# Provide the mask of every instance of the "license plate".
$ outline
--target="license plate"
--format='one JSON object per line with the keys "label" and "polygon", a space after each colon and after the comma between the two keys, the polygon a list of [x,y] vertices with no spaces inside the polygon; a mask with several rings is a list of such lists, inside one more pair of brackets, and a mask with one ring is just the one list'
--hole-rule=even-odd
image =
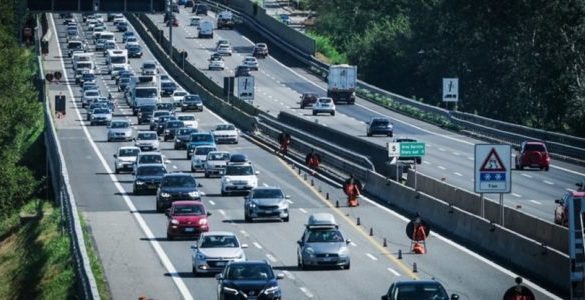
{"label": "license plate", "polygon": [[248,298],[246,299],[251,300],[255,300],[259,299],[255,296],[248,296]]}
{"label": "license plate", "polygon": [[151,189],[157,189],[157,186],[155,185],[148,185],[148,188]]}
{"label": "license plate", "polygon": [[325,257],[327,258],[323,258],[323,261],[329,262],[333,261],[333,258],[329,257]]}
{"label": "license plate", "polygon": [[194,232],[194,228],[185,228],[185,230],[184,228],[185,232]]}
{"label": "license plate", "polygon": [[236,189],[243,189],[246,187],[242,186],[235,186]]}
{"label": "license plate", "polygon": [[216,265],[219,266],[224,266],[227,264],[224,262],[217,262]]}

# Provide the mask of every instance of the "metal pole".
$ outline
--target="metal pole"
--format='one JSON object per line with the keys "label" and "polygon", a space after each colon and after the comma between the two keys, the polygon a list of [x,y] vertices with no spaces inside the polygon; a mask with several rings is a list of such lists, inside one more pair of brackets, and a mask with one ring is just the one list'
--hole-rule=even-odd
{"label": "metal pole", "polygon": [[227,102],[230,103],[231,86],[231,80],[232,79],[228,78],[228,82],[227,83],[228,87],[227,92]]}
{"label": "metal pole", "polygon": [[397,156],[395,159],[396,161],[396,182],[399,183],[400,183],[399,178],[399,164]]}
{"label": "metal pole", "polygon": [[500,216],[501,226],[504,227],[504,212],[503,193],[498,194],[500,195]]}
{"label": "metal pole", "polygon": [[414,164],[414,177],[415,175],[414,182],[414,188],[416,192],[417,190],[417,178],[416,165],[416,161]]}
{"label": "metal pole", "polygon": [[170,23],[169,30],[169,49],[168,51],[172,61],[173,58],[172,55],[172,45],[173,39],[172,31],[174,19],[174,15],[172,11],[172,7],[168,7],[170,8],[170,18],[169,25]]}
{"label": "metal pole", "polygon": [[480,213],[482,218],[485,218],[485,213],[484,198],[484,194],[482,193],[480,193]]}

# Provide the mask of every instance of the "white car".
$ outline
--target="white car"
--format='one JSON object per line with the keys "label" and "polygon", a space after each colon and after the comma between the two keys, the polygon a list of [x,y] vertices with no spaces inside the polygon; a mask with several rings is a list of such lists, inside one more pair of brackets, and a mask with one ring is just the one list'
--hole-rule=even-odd
{"label": "white car", "polygon": [[258,62],[256,58],[252,56],[246,56],[244,59],[242,64],[245,66],[246,66],[251,70],[258,70]]}
{"label": "white car", "polygon": [[213,134],[215,138],[216,143],[233,143],[237,144],[239,140],[239,130],[232,124],[218,124],[212,131]]}
{"label": "white car", "polygon": [[217,150],[216,146],[205,145],[203,146],[199,146],[195,148],[193,154],[191,158],[191,170],[192,172],[196,172],[199,170],[203,170],[205,166],[205,162],[207,157],[207,154],[213,151],[217,151]]}
{"label": "white car", "polygon": [[209,60],[208,70],[224,70],[225,68],[225,64],[224,60],[220,57],[214,57]]}
{"label": "white car", "polygon": [[253,166],[250,164],[245,165],[227,165],[224,174],[221,179],[221,195],[224,196],[229,194],[233,192],[242,192],[246,193],[250,190],[258,186],[258,180],[257,175],[259,172],[254,170]]}
{"label": "white car", "polygon": [[204,172],[206,179],[212,175],[222,175],[228,162],[230,158],[230,153],[226,151],[212,151],[208,153],[204,166]]}
{"label": "white car", "polygon": [[87,106],[94,101],[98,99],[101,95],[100,91],[96,89],[92,89],[90,90],[86,90],[83,94],[81,98],[82,106],[83,108]]}
{"label": "white car", "polygon": [[192,253],[192,272],[196,276],[202,273],[214,273],[221,272],[228,263],[233,262],[238,262],[247,260],[243,248],[248,248],[248,244],[241,244],[235,234],[231,232],[211,231],[201,233],[196,245],[191,245]]}
{"label": "white car", "polygon": [[326,97],[319,97],[313,106],[312,111],[312,115],[316,115],[319,113],[328,113],[332,115],[333,116],[335,115],[336,107],[334,103],[332,98]]}
{"label": "white car", "polygon": [[114,156],[115,160],[114,165],[115,173],[118,174],[120,173],[120,170],[126,170],[131,171],[133,170],[133,166],[136,161],[138,155],[141,151],[138,147],[130,146],[123,146],[119,147],[117,152]]}
{"label": "white car", "polygon": [[217,53],[223,56],[231,56],[232,54],[232,49],[230,45],[226,44],[220,44],[217,48]]}
{"label": "white car", "polygon": [[164,155],[162,153],[158,152],[140,152],[137,156],[137,157],[133,165],[133,174],[135,174],[137,169],[140,165],[149,164],[160,164],[164,165],[170,163],[170,161],[166,159]]}
{"label": "white car", "polygon": [[194,115],[179,115],[178,114],[177,119],[183,122],[185,127],[198,128],[198,121],[195,117]]}
{"label": "white car", "polygon": [[91,114],[90,121],[90,125],[92,126],[101,124],[110,126],[109,125],[112,119],[112,113],[110,109],[106,108],[94,108]]}
{"label": "white car", "polygon": [[159,141],[158,136],[156,131],[140,131],[139,133],[138,131],[136,138],[134,139],[135,143],[135,146],[141,149],[141,151],[155,151],[159,149]]}
{"label": "white car", "polygon": [[176,106],[180,106],[181,102],[182,103],[184,96],[188,95],[189,93],[183,90],[175,90],[171,96],[173,100],[174,105]]}

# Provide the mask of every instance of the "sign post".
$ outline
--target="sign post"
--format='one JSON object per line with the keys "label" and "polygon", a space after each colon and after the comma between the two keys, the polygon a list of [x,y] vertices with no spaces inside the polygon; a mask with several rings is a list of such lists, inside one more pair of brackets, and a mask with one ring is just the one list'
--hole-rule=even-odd
{"label": "sign post", "polygon": [[239,76],[241,77],[236,77],[237,83],[237,97],[241,100],[248,101],[250,102],[254,100],[254,91],[255,81],[253,76]]}
{"label": "sign post", "polygon": [[480,194],[481,204],[481,215],[485,218],[484,198],[483,193],[498,193],[500,205],[500,223],[504,227],[504,212],[503,193],[511,193],[511,146],[498,144],[475,144],[474,182],[475,192]]}
{"label": "sign post", "polygon": [[[398,143],[395,142],[391,143],[387,143],[388,156],[396,161],[396,180],[398,181],[399,177],[398,176],[399,157],[405,157],[412,158],[421,157],[426,154],[426,147],[425,143],[419,142],[400,142]],[[414,181],[415,191],[417,188],[416,161],[414,166],[414,170],[415,176]]]}

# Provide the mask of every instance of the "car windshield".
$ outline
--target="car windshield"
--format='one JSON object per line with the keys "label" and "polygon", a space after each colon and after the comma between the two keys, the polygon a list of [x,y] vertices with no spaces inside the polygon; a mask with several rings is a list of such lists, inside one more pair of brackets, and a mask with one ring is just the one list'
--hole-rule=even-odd
{"label": "car windshield", "polygon": [[137,175],[156,176],[161,176],[165,174],[166,172],[165,168],[161,166],[142,166],[137,169]]}
{"label": "car windshield", "polygon": [[196,117],[188,115],[183,115],[185,116],[178,116],[178,120],[185,121],[194,121]]}
{"label": "car windshield", "polygon": [[229,160],[230,154],[225,152],[219,152],[215,153],[209,153],[207,160]]}
{"label": "car windshield", "polygon": [[93,113],[96,114],[106,114],[110,113],[109,109],[101,108],[98,108],[94,109]]}
{"label": "car windshield", "polygon": [[[93,80],[95,79],[95,75],[94,74],[90,74],[86,73],[87,74],[83,74],[83,79],[86,80]],[[89,68],[88,66],[87,68]]]}
{"label": "car windshield", "polygon": [[544,152],[546,151],[544,146],[541,144],[526,144],[525,147],[525,151],[529,151]]}
{"label": "car windshield", "polygon": [[343,238],[341,234],[338,230],[313,230],[309,232],[309,236],[307,240],[308,243],[329,243],[344,242]]}
{"label": "car windshield", "polygon": [[282,191],[278,189],[257,189],[259,190],[254,190],[252,197],[253,198],[257,199],[272,198],[282,198],[284,197]]}
{"label": "car windshield", "polygon": [[155,69],[156,67],[156,65],[151,63],[145,63],[143,66],[144,69]]}
{"label": "car windshield", "polygon": [[126,63],[126,57],[124,56],[112,56],[111,59],[111,63]]}
{"label": "car windshield", "polygon": [[387,120],[374,120],[372,123],[373,126],[387,126],[391,123]]}
{"label": "car windshield", "polygon": [[99,96],[99,92],[96,90],[89,90],[91,91],[86,91],[86,96],[91,96],[89,97],[95,96]]}
{"label": "car windshield", "polygon": [[144,155],[140,156],[139,161],[140,164],[161,163],[163,163],[161,155],[152,154],[154,155],[152,155]]}
{"label": "car windshield", "polygon": [[137,140],[157,140],[158,138],[157,134],[155,133],[141,133],[137,135]]}
{"label": "car windshield", "polygon": [[140,106],[140,111],[142,112],[146,112],[150,111],[151,112],[155,110],[155,107],[153,106],[142,106],[141,108]]}
{"label": "car windshield", "polygon": [[166,111],[158,111],[160,112],[155,112],[154,115],[154,117],[169,116],[170,114],[170,112]]}
{"label": "car windshield", "polygon": [[139,45],[128,45],[128,49],[130,50],[134,50],[134,51],[142,49],[141,48],[141,46]]}
{"label": "car windshield", "polygon": [[180,216],[184,216],[188,215],[192,216],[203,215],[205,214],[203,207],[199,205],[176,205],[174,208],[174,212],[173,210],[174,215]]}
{"label": "car windshield", "polygon": [[157,97],[158,92],[156,88],[145,88],[141,89],[135,89],[137,99],[138,98],[152,98]]}
{"label": "car windshield", "polygon": [[213,137],[209,134],[195,134],[191,135],[191,141],[196,142],[211,142],[213,141]]}
{"label": "car windshield", "polygon": [[232,235],[210,235],[204,237],[202,241],[199,242],[199,248],[238,248],[239,244],[236,238]]}
{"label": "car windshield", "polygon": [[111,124],[111,128],[129,128],[130,126],[128,122],[112,122]]}
{"label": "car windshield", "polygon": [[406,284],[398,285],[393,295],[392,299],[404,299],[437,300],[448,300],[449,298],[445,290],[440,286],[436,284],[422,284],[418,283],[416,284]]}
{"label": "car windshield", "polygon": [[180,91],[175,91],[173,95],[176,96],[186,96],[187,94],[186,92]]}
{"label": "car windshield", "polygon": [[119,153],[119,157],[132,157],[137,156],[140,152],[141,151],[137,148],[128,148],[126,149],[120,149]]}
{"label": "car windshield", "polygon": [[169,176],[165,178],[162,184],[163,186],[172,187],[179,187],[192,188],[196,187],[196,183],[194,178],[192,176],[188,175],[186,176]]}
{"label": "car windshield", "polygon": [[252,175],[254,174],[253,170],[251,166],[228,166],[226,169],[226,175],[232,175],[239,176]]}
{"label": "car windshield", "polygon": [[195,155],[206,155],[210,152],[212,151],[216,151],[216,148],[214,147],[197,147],[195,150]]}
{"label": "car windshield", "polygon": [[176,84],[172,82],[164,82],[160,85],[164,88],[176,88]]}
{"label": "car windshield", "polygon": [[167,128],[180,128],[184,126],[183,122],[168,122],[167,124]]}
{"label": "car windshield", "polygon": [[320,104],[321,103],[325,103],[326,104],[331,102],[331,99],[319,99]]}
{"label": "car windshield", "polygon": [[226,274],[226,279],[231,280],[266,280],[270,279],[274,277],[273,273],[269,265],[265,264],[232,264],[227,267]]}
{"label": "car windshield", "polygon": [[184,97],[184,101],[201,101],[200,97],[197,95],[188,95]]}
{"label": "car windshield", "polygon": [[194,132],[195,129],[191,128],[181,128],[183,129],[179,129],[178,134],[179,135],[186,135],[191,133]]}
{"label": "car windshield", "polygon": [[235,126],[230,124],[224,124],[220,125],[217,125],[216,130],[222,131],[225,130],[235,130]]}

